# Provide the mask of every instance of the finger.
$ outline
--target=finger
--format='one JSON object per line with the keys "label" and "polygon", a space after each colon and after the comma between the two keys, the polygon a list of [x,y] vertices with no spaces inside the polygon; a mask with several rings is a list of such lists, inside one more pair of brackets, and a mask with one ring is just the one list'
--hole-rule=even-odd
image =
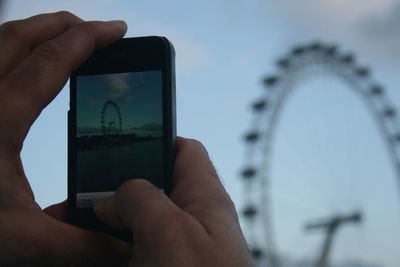
{"label": "finger", "polygon": [[178,206],[186,210],[194,213],[209,212],[215,210],[218,212],[232,212],[233,204],[230,198],[220,180],[217,173],[210,160],[207,151],[201,143],[195,140],[186,139],[182,138],[178,138],[177,143],[177,152],[174,171],[174,186],[171,198]]}
{"label": "finger", "polygon": [[125,242],[110,236],[78,228],[71,225],[65,224],[65,225],[57,227],[48,230],[47,236],[54,234],[48,241],[49,246],[47,248],[51,250],[46,253],[46,257],[41,259],[54,264],[38,265],[39,266],[128,266],[128,262],[131,257],[131,246]]}
{"label": "finger", "polygon": [[56,37],[72,27],[83,22],[83,20],[72,14],[66,11],[61,11],[61,12],[37,15],[26,19],[6,22],[0,26],[0,56],[1,60],[0,65],[0,77],[1,77],[10,71],[32,52],[36,47],[46,41]]}
{"label": "finger", "polygon": [[[235,224],[239,226],[238,217],[235,207],[232,201],[221,182],[216,171],[209,158],[207,151],[201,143],[195,140],[177,138],[177,152],[174,171],[174,187],[171,196],[171,200],[187,213],[189,214],[199,222],[209,235],[215,237],[222,236],[228,231],[237,230]],[[231,223],[236,221],[236,224]]]}
{"label": "finger", "polygon": [[[62,222],[49,217],[39,211],[18,211],[23,213],[22,217],[18,212],[11,213],[10,217],[14,214],[19,217],[11,218],[15,222],[12,227],[8,228],[10,231],[4,232],[2,238],[11,241],[10,247],[17,246],[24,249],[21,258],[15,258],[15,254],[10,253],[9,264],[4,266],[26,266],[27,262],[32,266],[127,266],[131,253],[131,246],[127,243],[107,235],[97,233],[79,228]],[[19,220],[24,217],[26,220]]]}
{"label": "finger", "polygon": [[114,196],[110,198],[99,200],[95,205],[95,212],[99,219],[113,227],[127,229],[132,231],[136,241],[142,237],[147,238],[150,236],[154,238],[165,234],[165,226],[171,229],[181,224],[184,220],[189,218],[160,190],[147,181],[140,179],[130,179],[123,184],[116,192]]}
{"label": "finger", "polygon": [[67,222],[68,218],[67,205],[67,200],[64,201],[59,203],[46,207],[43,211],[48,215],[60,221]]}
{"label": "finger", "polygon": [[115,206],[114,199],[114,197],[106,197],[104,198],[99,199],[95,202],[94,211],[95,213],[98,218],[108,225],[114,228],[122,230],[125,229],[133,231],[130,228],[125,225],[118,212]]}
{"label": "finger", "polygon": [[76,69],[97,48],[101,48],[110,44],[121,38],[126,33],[126,23],[119,21],[111,22],[86,22],[72,28],[56,38],[46,42],[36,48],[30,56],[3,79],[0,85],[0,113],[9,115],[0,119],[0,129],[7,129],[7,132],[2,133],[0,144],[6,152],[11,153],[13,149],[21,150],[22,141],[25,137],[28,130],[41,111],[58,93],[61,89],[74,69]]}
{"label": "finger", "polygon": [[17,158],[15,163],[16,165],[16,171],[17,175],[22,182],[22,188],[34,201],[34,195],[33,191],[25,174],[25,170],[24,172],[22,161],[20,156],[18,157]]}

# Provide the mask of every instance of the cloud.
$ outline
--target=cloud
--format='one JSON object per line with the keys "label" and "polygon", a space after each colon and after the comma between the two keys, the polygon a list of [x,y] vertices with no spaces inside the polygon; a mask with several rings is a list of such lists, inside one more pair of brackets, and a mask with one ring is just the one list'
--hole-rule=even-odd
{"label": "cloud", "polygon": [[129,85],[128,80],[129,74],[127,73],[123,73],[121,74],[117,74],[107,75],[105,78],[107,82],[107,86],[106,88],[108,97],[114,99],[118,98],[124,94],[128,91],[130,86]]}
{"label": "cloud", "polygon": [[131,84],[130,80],[130,74],[128,73],[123,73],[119,74],[114,74],[105,76],[106,87],[105,88],[107,97],[115,101],[123,103],[131,103],[134,99],[134,97],[130,94],[128,94],[130,89],[142,83],[141,79],[138,80],[136,84]]}
{"label": "cloud", "polygon": [[211,58],[209,50],[207,46],[203,43],[194,40],[181,32],[166,26],[156,21],[150,21],[147,19],[142,19],[135,29],[135,34],[165,36],[171,41],[174,46],[176,53],[176,65],[178,72],[185,72],[192,71],[204,66]]}
{"label": "cloud", "polygon": [[177,68],[184,70],[192,70],[202,66],[202,65],[206,63],[208,57],[208,53],[206,48],[203,44],[197,43],[182,36],[176,34],[169,36],[169,37],[173,43],[177,51],[179,51],[176,56],[177,64]]}
{"label": "cloud", "polygon": [[[43,13],[56,12],[62,10],[67,10],[81,17],[86,20],[95,19],[100,19],[104,17],[103,13],[104,14],[110,14],[110,8],[112,8],[116,5],[114,0],[89,0],[83,1],[79,0],[59,1],[35,0],[37,1],[25,1],[22,7],[21,2],[8,0],[4,1],[4,21],[16,19],[20,19]],[[109,17],[110,15],[106,16]]]}
{"label": "cloud", "polygon": [[360,25],[361,32],[361,36],[366,45],[373,53],[381,56],[385,60],[389,60],[398,64],[398,60],[400,57],[399,49],[400,45],[400,35],[399,31],[400,19],[400,3],[394,4],[384,12],[374,14],[364,19]]}
{"label": "cloud", "polygon": [[139,127],[133,127],[130,129],[135,130],[151,131],[162,131],[162,125],[158,123],[146,123]]}
{"label": "cloud", "polygon": [[400,56],[398,49],[400,45],[400,35],[398,32],[398,25],[400,25],[400,3],[396,0],[327,0],[323,1],[315,0],[304,0],[302,1],[277,1],[273,3],[268,15],[272,16],[283,24],[282,26],[286,32],[286,42],[306,42],[310,40],[320,39],[324,41],[334,42],[359,54],[368,62],[374,62],[386,67],[390,67],[390,63],[397,63]]}
{"label": "cloud", "polygon": [[163,132],[162,124],[158,123],[145,123],[140,126],[136,127],[133,127],[125,131],[127,133],[133,133],[137,135],[138,136],[146,136],[151,135],[155,137],[161,137]]}
{"label": "cloud", "polygon": [[85,135],[97,135],[102,134],[102,129],[97,127],[77,127],[77,132],[78,136]]}
{"label": "cloud", "polygon": [[400,3],[383,13],[378,16],[374,16],[370,18],[368,18],[365,22],[367,32],[375,35],[384,37],[386,36],[399,37],[400,10]]}
{"label": "cloud", "polygon": [[315,29],[320,27],[331,26],[338,27],[356,23],[361,20],[374,14],[384,12],[393,6],[398,1],[394,0],[363,0],[362,3],[358,0],[327,0],[323,1],[317,0],[305,0],[301,1],[280,1],[273,4],[275,6],[274,11],[278,11],[280,14],[297,21],[301,21]]}

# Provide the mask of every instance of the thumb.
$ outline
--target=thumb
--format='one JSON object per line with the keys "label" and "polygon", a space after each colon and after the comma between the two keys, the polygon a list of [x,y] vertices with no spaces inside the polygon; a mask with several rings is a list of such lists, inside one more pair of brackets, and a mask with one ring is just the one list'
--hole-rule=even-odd
{"label": "thumb", "polygon": [[160,222],[165,223],[170,220],[176,220],[178,216],[182,216],[183,212],[160,190],[147,181],[142,179],[130,179],[123,184],[116,192],[114,196],[97,200],[94,209],[96,215],[100,220],[114,228],[121,229],[126,229],[138,234],[140,228],[140,233],[145,235],[154,233],[154,229],[160,228]]}

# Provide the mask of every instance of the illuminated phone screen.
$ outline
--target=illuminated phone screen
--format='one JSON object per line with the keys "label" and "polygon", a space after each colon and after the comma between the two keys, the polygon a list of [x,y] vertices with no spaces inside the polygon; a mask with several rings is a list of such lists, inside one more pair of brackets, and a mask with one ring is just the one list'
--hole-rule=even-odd
{"label": "illuminated phone screen", "polygon": [[93,206],[95,200],[99,198],[112,195],[117,188],[125,181],[132,178],[144,178],[160,188],[164,188],[163,167],[163,107],[162,84],[162,71],[137,72],[88,75],[77,76],[76,107],[76,132],[75,136],[76,156],[76,202],[77,208],[88,208]]}

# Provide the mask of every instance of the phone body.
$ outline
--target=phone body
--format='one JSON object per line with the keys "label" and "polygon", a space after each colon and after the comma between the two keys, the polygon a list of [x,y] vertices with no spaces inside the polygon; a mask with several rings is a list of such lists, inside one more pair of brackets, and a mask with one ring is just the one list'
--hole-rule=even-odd
{"label": "phone body", "polygon": [[70,223],[80,227],[109,234],[132,243],[132,232],[113,230],[95,217],[93,209],[94,202],[100,198],[112,195],[120,185],[128,179],[141,178],[148,180],[167,194],[171,192],[176,132],[175,78],[174,49],[172,45],[165,37],[151,36],[122,39],[104,49],[97,51],[70,76],[70,109],[68,113],[68,202]]}

